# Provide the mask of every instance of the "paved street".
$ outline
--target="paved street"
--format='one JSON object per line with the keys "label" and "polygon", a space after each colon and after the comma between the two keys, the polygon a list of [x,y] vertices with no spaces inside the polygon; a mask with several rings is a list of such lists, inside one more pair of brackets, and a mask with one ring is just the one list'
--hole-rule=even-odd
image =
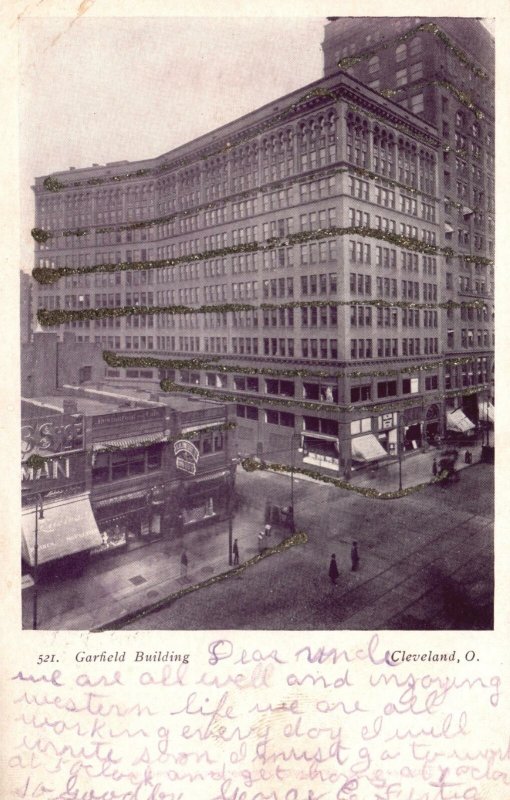
{"label": "paved street", "polygon": [[[245,571],[243,576],[219,583],[171,603],[167,608],[125,626],[129,629],[480,629],[492,626],[493,554],[492,537],[493,467],[476,465],[462,471],[461,481],[444,489],[433,485],[399,500],[372,500],[355,493],[300,480],[296,484],[296,517],[299,529],[308,532],[308,543],[274,556]],[[240,474],[239,493],[253,514],[262,513],[266,497],[280,504],[288,502],[289,478],[269,473]],[[331,585],[328,575],[330,553],[335,552],[341,575],[336,586]],[[352,537],[358,540],[361,559],[359,570],[351,573],[350,550]],[[241,542],[242,558],[254,553]]]}
{"label": "paved street", "polygon": [[[127,629],[387,629],[487,628],[492,626],[492,544],[493,466],[477,464],[462,469],[460,481],[443,488],[435,484],[397,500],[369,499],[355,491],[356,486],[371,486],[381,491],[398,489],[398,464],[390,464],[371,475],[366,472],[353,476],[353,491],[331,487],[305,478],[295,477],[296,529],[307,532],[308,542],[262,560],[242,573],[168,602],[164,608],[123,625]],[[82,576],[75,578],[61,576],[40,582],[38,618],[39,628],[84,630],[111,625],[116,621],[193,586],[228,571],[228,524],[223,522],[185,533],[182,539],[165,539],[129,552],[109,556],[92,562]],[[263,524],[266,501],[285,506],[290,502],[290,476],[266,472],[247,473],[239,467],[237,478],[238,501],[234,524],[234,537],[238,537],[241,563],[257,554],[257,534]],[[403,487],[430,481],[433,452],[414,455],[404,461]],[[23,591],[23,626],[32,626],[32,589]],[[358,572],[351,572],[350,551],[352,539],[358,539],[361,560]],[[328,575],[329,558],[335,551],[340,572],[336,587],[331,585]],[[188,575],[181,577],[180,558],[184,544],[189,558]],[[275,530],[271,543],[276,546],[289,532]],[[480,449],[473,449],[476,459]]]}

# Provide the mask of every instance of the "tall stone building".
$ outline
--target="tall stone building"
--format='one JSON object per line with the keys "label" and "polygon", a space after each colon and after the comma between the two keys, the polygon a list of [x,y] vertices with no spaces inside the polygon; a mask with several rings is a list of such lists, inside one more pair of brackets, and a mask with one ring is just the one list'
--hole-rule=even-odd
{"label": "tall stone building", "polygon": [[[444,225],[441,231],[441,245],[453,249],[457,255],[445,258],[441,276],[441,298],[459,303],[481,300],[479,308],[464,306],[444,311],[442,348],[446,356],[462,359],[468,354],[473,358],[462,364],[447,366],[445,372],[445,389],[462,388],[493,381],[494,326],[493,322],[494,282],[494,261],[495,216],[494,105],[495,51],[493,37],[478,19],[444,17],[437,19],[383,17],[379,18],[331,18],[326,26],[323,44],[325,76],[342,68],[366,85],[392,98],[401,106],[414,112],[437,128],[441,143],[438,159],[438,195],[444,201]],[[467,414],[476,420],[480,397],[475,393],[462,399]]]}
{"label": "tall stone building", "polygon": [[[481,89],[472,109],[458,99],[463,90],[432,78],[441,51],[445,70],[457,60],[467,82],[474,73],[470,58],[449,32],[442,37],[419,28],[405,40],[405,58],[399,37],[422,21],[403,19],[388,22],[387,38],[379,41],[380,25],[373,20],[333,20],[325,27],[325,77],[160,157],[140,162],[122,162],[65,171],[36,179],[36,267],[71,269],[57,281],[39,286],[37,306],[52,310],[184,305],[205,310],[187,314],[151,313],[67,321],[60,327],[125,355],[188,360],[186,367],[169,365],[163,370],[146,363],[104,367],[110,380],[167,378],[174,384],[221,398],[226,394],[237,399],[238,450],[342,473],[385,456],[420,448],[424,440],[444,431],[449,410],[464,406],[475,423],[491,379],[492,314],[493,168],[488,109],[481,118],[474,112],[489,101],[491,89]],[[440,302],[480,299],[479,308],[441,309]],[[362,52],[377,43],[385,45],[380,54],[364,58]],[[350,58],[339,70],[337,59]]]}

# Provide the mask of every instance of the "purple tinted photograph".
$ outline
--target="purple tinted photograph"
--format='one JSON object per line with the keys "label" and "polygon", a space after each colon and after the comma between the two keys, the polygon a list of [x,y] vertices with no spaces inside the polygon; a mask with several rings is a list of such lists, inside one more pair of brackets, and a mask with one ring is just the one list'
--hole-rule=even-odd
{"label": "purple tinted photograph", "polygon": [[25,19],[20,27],[22,217],[24,221],[21,286],[21,550],[23,630],[492,630],[494,590],[494,448],[495,82],[493,21],[469,17],[137,18],[80,18],[62,34],[62,19]]}

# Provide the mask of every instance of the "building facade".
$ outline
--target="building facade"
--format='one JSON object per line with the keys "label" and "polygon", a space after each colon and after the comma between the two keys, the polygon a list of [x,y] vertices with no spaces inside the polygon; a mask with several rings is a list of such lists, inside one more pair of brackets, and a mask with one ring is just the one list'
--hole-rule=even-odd
{"label": "building facade", "polygon": [[[326,77],[156,159],[75,169],[36,179],[36,266],[44,270],[69,269],[57,282],[42,283],[37,290],[37,308],[84,313],[61,325],[85,340],[122,354],[189,361],[184,367],[167,364],[163,370],[144,361],[104,369],[108,379],[167,380],[167,387],[236,400],[238,451],[289,462],[293,460],[348,476],[352,467],[421,447],[423,441],[445,431],[447,410],[465,402],[462,392],[474,392],[473,410],[491,381],[492,313],[492,268],[489,264],[491,213],[483,215],[445,193],[445,163],[456,159],[437,116],[429,115],[430,95],[423,89],[423,108],[413,95],[387,97],[367,74],[349,74],[333,66],[340,42],[357,52],[352,30],[333,33],[340,20],[332,20],[325,30]],[[426,63],[430,55],[425,35],[419,32],[406,45]],[[130,307],[132,313],[89,320],[87,309]],[[177,306],[195,308],[195,313],[140,313],[136,307]],[[452,125],[459,109],[446,89],[439,105]],[[463,302],[474,297],[483,301],[478,308],[440,308],[449,299]],[[465,109],[465,137],[471,147],[478,135]],[[400,42],[384,51],[395,67],[401,63]],[[487,121],[477,122],[480,140],[488,142]],[[465,169],[474,168],[479,152],[474,148]],[[490,165],[483,165],[488,204]],[[465,191],[472,193],[479,174],[472,174]],[[482,232],[484,250],[471,251]]]}
{"label": "building facade", "polygon": [[[34,565],[34,523],[37,502],[43,501],[44,513],[39,524],[39,564],[85,552],[97,555],[123,549],[133,549],[160,537],[182,535],[191,527],[227,518],[231,510],[229,503],[234,487],[235,469],[232,409],[220,403],[162,396],[163,403],[143,392],[111,392],[99,387],[68,387],[63,392],[24,400],[22,412],[22,439],[23,557],[27,566]],[[43,458],[34,462],[35,455]]]}
{"label": "building facade", "polygon": [[[475,19],[442,17],[437,19],[383,17],[375,19],[331,18],[325,29],[323,45],[325,76],[343,68],[367,85],[424,118],[437,128],[441,143],[438,158],[438,194],[444,204],[444,224],[440,232],[442,246],[456,252],[444,258],[440,288],[442,299],[458,305],[443,311],[442,350],[446,356],[463,363],[445,365],[444,384],[446,390],[483,386],[491,387],[462,397],[462,405],[470,419],[476,420],[485,413],[494,390],[494,360],[495,154],[495,56],[494,39],[480,21]],[[446,402],[449,409],[457,407],[458,401],[452,399]]]}
{"label": "building facade", "polygon": [[87,341],[78,341],[75,333],[71,331],[64,332],[60,342],[57,333],[38,329],[31,336],[31,340],[21,344],[21,398],[32,398],[51,394],[66,385],[81,385],[91,381],[98,381],[104,375],[104,363],[100,344]]}

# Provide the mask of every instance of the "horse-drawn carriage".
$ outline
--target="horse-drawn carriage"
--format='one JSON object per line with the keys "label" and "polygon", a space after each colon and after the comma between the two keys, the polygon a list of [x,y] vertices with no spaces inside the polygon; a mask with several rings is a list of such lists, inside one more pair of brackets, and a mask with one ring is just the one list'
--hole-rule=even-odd
{"label": "horse-drawn carriage", "polygon": [[440,483],[455,482],[459,480],[459,475],[455,467],[460,452],[455,448],[447,448],[441,452],[438,462],[438,475],[441,479]]}

